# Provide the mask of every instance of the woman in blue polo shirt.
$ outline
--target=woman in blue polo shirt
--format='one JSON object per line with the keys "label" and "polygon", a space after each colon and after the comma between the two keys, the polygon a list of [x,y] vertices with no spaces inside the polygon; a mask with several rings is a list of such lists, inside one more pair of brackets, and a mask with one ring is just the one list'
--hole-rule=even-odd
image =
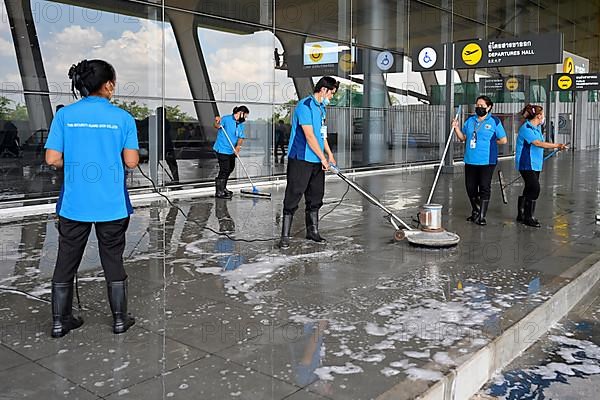
{"label": "woman in blue polo shirt", "polygon": [[101,60],[84,60],[70,68],[68,75],[72,82],[73,95],[76,99],[75,88],[81,94],[82,99],[59,110],[53,119],[45,146],[46,150],[45,161],[51,166],[64,169],[64,182],[56,207],[58,216],[59,246],[56,264],[52,280],[52,308],[53,320],[51,337],[61,337],[82,325],[84,320],[72,315],[73,281],[79,266],[93,225],[97,236],[101,262],[107,284],[109,302],[113,316],[113,332],[117,334],[125,332],[134,324],[134,319],[127,314],[127,276],[123,264],[126,233],[132,208],[125,183],[125,167],[135,168],[139,162],[137,133],[135,121],[130,114],[110,103],[116,84],[115,69],[108,63]]}
{"label": "woman in blue polo shirt", "polygon": [[467,118],[461,130],[457,119],[452,122],[458,140],[466,142],[464,159],[465,167],[465,181],[467,193],[472,207],[471,215],[466,219],[480,225],[486,225],[486,215],[491,195],[491,183],[498,156],[498,145],[507,144],[506,133],[500,120],[491,114],[493,104],[488,96],[479,96],[476,100],[475,109],[476,115]]}
{"label": "woman in blue polo shirt", "polygon": [[540,194],[539,175],[543,167],[544,149],[557,149],[562,150],[566,148],[565,144],[544,142],[541,128],[545,120],[543,108],[541,106],[528,104],[522,111],[521,114],[526,120],[520,128],[517,139],[515,161],[516,167],[523,179],[525,186],[522,194],[518,199],[518,208],[517,221],[532,227],[541,227],[540,223],[534,217],[536,202]]}
{"label": "woman in blue polo shirt", "polygon": [[[233,192],[229,191],[226,187],[228,179],[235,167],[236,154],[239,154],[244,138],[244,123],[250,111],[245,105],[234,107],[232,114],[222,117],[215,117],[215,126],[218,130],[216,140],[212,149],[216,152],[219,166],[219,171],[218,175],[215,179],[215,186],[216,190],[215,197],[223,199],[232,199]],[[235,149],[231,147],[234,145]]]}

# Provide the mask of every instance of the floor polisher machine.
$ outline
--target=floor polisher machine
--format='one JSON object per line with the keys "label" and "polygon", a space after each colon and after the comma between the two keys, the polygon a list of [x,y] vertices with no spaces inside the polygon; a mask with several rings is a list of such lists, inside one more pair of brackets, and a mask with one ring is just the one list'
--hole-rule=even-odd
{"label": "floor polisher machine", "polygon": [[427,204],[421,207],[419,215],[420,221],[420,229],[416,229],[407,224],[384,205],[374,196],[344,175],[336,166],[331,166],[331,170],[339,177],[373,204],[381,209],[386,213],[390,223],[395,229],[394,240],[401,241],[405,239],[411,244],[417,246],[433,248],[451,247],[457,245],[461,238],[456,234],[443,229],[441,223],[441,214],[442,206],[437,204]]}
{"label": "floor polisher machine", "polygon": [[[450,146],[453,140],[454,132],[453,126],[450,130],[440,162],[437,168],[436,174],[426,203],[420,207],[417,216],[420,228],[418,234],[412,234],[413,237],[407,236],[407,239],[412,243],[416,240],[420,243],[428,243],[427,247],[448,247],[456,245],[460,242],[460,238],[458,234],[451,232],[445,230],[442,225],[442,204],[431,203],[442,170],[443,164]],[[459,104],[454,120],[458,120],[461,112],[461,107]],[[399,239],[402,235],[397,234]]]}

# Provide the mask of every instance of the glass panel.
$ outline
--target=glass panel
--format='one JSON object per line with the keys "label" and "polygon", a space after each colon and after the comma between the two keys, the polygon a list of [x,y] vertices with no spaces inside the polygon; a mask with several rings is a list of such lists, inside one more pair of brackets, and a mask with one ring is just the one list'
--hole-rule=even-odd
{"label": "glass panel", "polygon": [[464,40],[471,40],[480,38],[485,40],[486,32],[485,25],[477,22],[472,21],[462,17],[454,15],[453,20],[453,41],[456,42]]}
{"label": "glass panel", "polygon": [[[168,184],[192,182],[213,181],[218,171],[218,165],[213,147],[218,131],[211,125],[207,126],[198,122],[194,115],[199,108],[202,113],[224,116],[230,114],[239,103],[227,103],[167,101],[165,105],[166,114],[165,125],[165,139],[164,156],[160,163],[159,168],[164,175],[164,182]],[[240,155],[247,170],[252,177],[268,176],[272,173],[273,119],[273,106],[245,103],[250,111],[249,117],[245,124],[244,134],[246,138]],[[245,174],[239,162],[237,162],[237,167],[231,178],[246,179]]]}
{"label": "glass panel", "polygon": [[337,41],[349,42],[351,37],[350,34],[350,18],[351,14],[350,5],[352,2],[348,0],[330,0],[310,1],[278,0],[275,3],[275,27],[278,29],[307,34],[325,39],[333,39]]}
{"label": "glass panel", "polygon": [[486,24],[487,1],[452,1],[453,5],[452,10],[455,14],[455,16],[460,16],[468,18],[472,23]]}
{"label": "glass panel", "polygon": [[230,23],[226,20],[232,20],[272,27],[273,21],[273,0],[246,0],[242,1],[236,0],[208,0],[198,1],[164,0],[165,7],[172,7],[178,9],[187,10],[195,13],[221,17],[221,21],[225,24],[229,24],[234,27],[237,23]]}
{"label": "glass panel", "polygon": [[487,0],[487,22],[490,27],[497,28],[504,32],[503,36],[513,36],[515,31],[515,17],[516,13],[515,0]]}
{"label": "glass panel", "polygon": [[281,72],[275,75],[274,64],[274,51],[276,47],[276,41],[272,31],[256,30],[247,34],[226,32],[200,27],[198,31],[199,41],[208,73],[213,99],[219,101],[250,102],[271,103],[275,97],[281,100],[289,82]]}
{"label": "glass panel", "polygon": [[22,82],[18,67],[15,49],[13,42],[13,36],[6,8],[3,0],[0,4],[0,86],[0,90],[18,90],[22,88]]}
{"label": "glass panel", "polygon": [[162,96],[162,25],[158,20],[162,14],[160,8],[139,3],[116,1],[105,1],[94,3],[87,3],[89,7],[73,6],[51,1],[31,0],[31,10],[12,10],[13,14],[18,17],[14,19],[14,29],[21,30],[32,20],[36,30],[30,29],[18,44],[24,71],[36,71],[34,75],[27,76],[25,90],[35,90],[70,93],[70,81],[67,76],[67,71],[72,64],[84,59],[100,58],[109,61],[117,71],[117,94],[133,96]]}

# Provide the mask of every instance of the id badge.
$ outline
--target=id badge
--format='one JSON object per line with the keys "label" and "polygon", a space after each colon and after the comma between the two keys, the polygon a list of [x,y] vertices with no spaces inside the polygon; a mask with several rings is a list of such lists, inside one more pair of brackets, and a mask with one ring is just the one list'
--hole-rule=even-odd
{"label": "id badge", "polygon": [[470,147],[471,149],[475,149],[476,147],[476,142],[477,144],[476,140],[472,139],[470,141]]}
{"label": "id badge", "polygon": [[322,139],[327,139],[327,127],[326,125],[322,125],[320,131]]}

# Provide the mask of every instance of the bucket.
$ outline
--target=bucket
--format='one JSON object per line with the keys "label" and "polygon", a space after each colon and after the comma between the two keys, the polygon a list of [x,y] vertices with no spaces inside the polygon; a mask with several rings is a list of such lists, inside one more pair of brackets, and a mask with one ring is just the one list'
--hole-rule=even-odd
{"label": "bucket", "polygon": [[425,230],[442,230],[442,210],[443,206],[439,204],[426,204],[421,206],[419,210],[419,222]]}

